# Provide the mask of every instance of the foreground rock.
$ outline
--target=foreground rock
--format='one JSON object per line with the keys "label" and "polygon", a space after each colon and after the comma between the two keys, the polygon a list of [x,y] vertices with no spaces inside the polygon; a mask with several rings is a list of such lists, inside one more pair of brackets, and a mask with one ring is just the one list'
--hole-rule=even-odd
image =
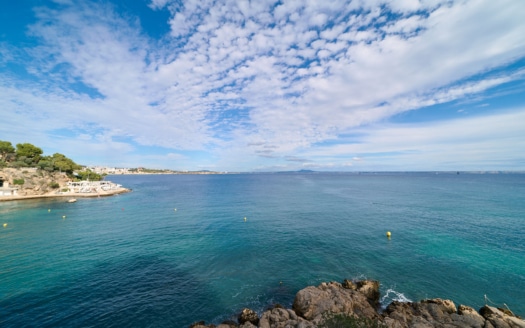
{"label": "foreground rock", "polygon": [[[479,312],[472,308],[464,305],[456,306],[451,300],[432,299],[415,302],[392,302],[383,313],[379,313],[379,282],[370,280],[353,282],[346,279],[342,284],[335,282],[323,283],[316,287],[310,286],[303,289],[296,294],[292,309],[286,309],[278,306],[266,311],[259,318],[253,310],[243,309],[238,318],[238,323],[232,322],[225,322],[217,326],[213,325],[206,325],[203,321],[189,326],[193,328],[231,328],[235,327],[246,328],[250,327],[271,328],[311,328],[325,326],[327,314],[350,316],[361,318],[377,324],[381,327],[398,328],[408,327],[413,328],[438,327],[443,328],[461,327],[484,328],[525,328],[525,321],[513,315],[510,311],[487,306],[482,307]],[[351,327],[345,325],[336,327]],[[364,324],[360,327],[369,327]]]}

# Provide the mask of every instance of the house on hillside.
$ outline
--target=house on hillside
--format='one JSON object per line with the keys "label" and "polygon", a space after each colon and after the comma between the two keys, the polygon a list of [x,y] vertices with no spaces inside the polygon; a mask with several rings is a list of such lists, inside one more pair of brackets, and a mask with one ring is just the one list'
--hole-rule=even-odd
{"label": "house on hillside", "polygon": [[6,177],[0,175],[0,196],[14,196],[18,195],[18,188],[15,188],[9,187],[9,183]]}

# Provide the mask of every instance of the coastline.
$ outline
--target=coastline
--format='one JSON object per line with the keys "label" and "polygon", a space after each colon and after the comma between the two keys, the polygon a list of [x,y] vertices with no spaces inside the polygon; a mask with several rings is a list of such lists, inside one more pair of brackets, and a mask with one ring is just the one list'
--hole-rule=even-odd
{"label": "coastline", "polygon": [[380,304],[379,280],[351,280],[345,279],[342,283],[336,282],[324,282],[317,286],[309,286],[297,292],[295,299],[291,308],[285,308],[279,304],[274,305],[260,314],[248,308],[243,308],[236,318],[224,321],[218,325],[212,324],[207,324],[203,321],[192,323],[189,328],[284,328],[289,327],[304,328],[367,327],[389,328],[422,327],[462,327],[479,328],[483,327],[500,328],[525,328],[525,321],[507,308],[490,306],[486,304],[478,310],[462,304],[457,305],[451,300],[438,298],[426,299],[415,302],[394,301],[383,309]]}
{"label": "coastline", "polygon": [[[411,186],[422,184],[420,177],[406,185],[394,184],[402,179],[368,179],[311,178],[316,184],[312,186],[295,177],[250,176],[213,178],[141,177],[119,178],[111,176],[106,178],[133,189],[134,193],[98,200],[78,199],[77,204],[67,204],[67,199],[47,199],[2,203],[8,227],[2,234],[3,241],[25,238],[27,247],[44,250],[28,259],[28,263],[39,263],[38,258],[59,260],[64,244],[76,254],[84,254],[85,271],[76,267],[78,257],[62,260],[64,264],[56,267],[70,277],[67,281],[58,280],[55,287],[20,298],[7,299],[5,303],[20,307],[30,304],[29,297],[47,301],[45,306],[32,306],[26,316],[30,321],[60,325],[59,319],[48,319],[50,313],[59,313],[61,308],[65,316],[77,318],[86,325],[102,318],[101,325],[149,325],[171,323],[179,327],[187,327],[197,319],[217,324],[234,316],[245,306],[253,309],[260,315],[276,302],[291,308],[295,293],[305,287],[333,279],[371,277],[381,280],[382,306],[394,299],[420,300],[429,297],[443,297],[478,309],[482,307],[484,293],[501,305],[505,301],[516,314],[524,316],[521,298],[506,290],[522,290],[515,275],[523,272],[520,243],[512,245],[520,252],[498,252],[499,248],[485,248],[475,254],[455,253],[458,248],[473,250],[473,246],[484,246],[485,239],[474,243],[456,242],[464,236],[446,232],[463,228],[468,233],[495,242],[488,230],[508,231],[520,218],[524,203],[517,203],[515,217],[502,215],[497,204],[504,210],[512,207],[505,200],[520,201],[522,196],[508,197],[516,188],[499,189],[492,185],[520,183],[515,177],[468,180],[429,179],[415,191],[437,188],[426,197],[415,197],[404,203],[405,197],[394,197],[405,191],[407,195],[417,194]],[[154,286],[152,297],[131,299],[110,315],[98,304],[106,304],[122,293],[132,294],[138,289]],[[348,199],[348,188],[362,192],[354,203],[341,202],[339,198]],[[519,240],[525,233],[518,225],[516,232],[503,235],[504,240]],[[343,186],[340,193],[319,193],[319,186]],[[391,240],[385,237],[385,222],[398,217],[398,225],[387,226],[393,232]],[[5,285],[17,288],[17,280],[35,277],[30,270],[27,277],[11,276]],[[466,182],[473,187],[462,190],[461,196],[450,192]],[[467,203],[464,209],[453,206],[470,200],[469,194],[477,196],[475,203]],[[484,186],[492,186],[494,193],[474,194]],[[70,311],[61,307],[65,302],[73,305],[77,299],[80,304]],[[16,307],[11,320],[22,325],[27,319],[18,320]],[[421,211],[406,212],[404,207],[415,208],[414,204],[421,205]],[[453,266],[457,255],[461,256],[460,270]],[[476,230],[475,224],[480,220],[487,229]],[[22,266],[14,252],[11,263]],[[493,275],[485,267],[502,269]],[[155,309],[150,313],[140,313],[141,308]],[[73,285],[71,294],[60,291]],[[43,279],[53,283],[52,277],[42,274]],[[509,265],[499,258],[515,260]],[[164,300],[169,295],[186,295]],[[433,209],[438,201],[444,208]],[[152,301],[157,296],[161,297],[159,304]],[[61,215],[67,215],[67,221],[60,221]],[[475,212],[470,217],[463,210]],[[97,284],[100,294],[92,289]],[[470,205],[486,203],[478,208]],[[200,182],[192,187],[188,182]],[[363,204],[363,211],[355,205]],[[443,192],[451,197],[440,197]],[[478,215],[476,209],[487,215]],[[17,250],[7,246],[6,251]],[[462,270],[468,266],[475,270]],[[494,222],[496,216],[503,219]]]}
{"label": "coastline", "polygon": [[126,188],[121,185],[106,180],[96,181],[83,180],[75,181],[64,172],[50,172],[36,168],[4,168],[0,170],[0,202],[20,200],[24,200],[54,198],[82,198],[105,197],[130,192],[131,190]]}
{"label": "coastline", "polygon": [[99,191],[91,193],[72,192],[62,193],[58,193],[54,192],[38,195],[20,195],[4,196],[0,196],[0,202],[8,201],[27,200],[49,198],[85,198],[106,197],[121,194],[127,193],[132,191],[131,189],[123,188],[118,188],[118,189],[106,191]]}

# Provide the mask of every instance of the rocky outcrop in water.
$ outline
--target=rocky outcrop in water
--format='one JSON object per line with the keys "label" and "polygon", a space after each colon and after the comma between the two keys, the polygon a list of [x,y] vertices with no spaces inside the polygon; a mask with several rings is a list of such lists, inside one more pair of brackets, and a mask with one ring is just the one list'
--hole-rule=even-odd
{"label": "rocky outcrop in water", "polygon": [[[379,282],[370,280],[356,282],[345,280],[342,284],[337,282],[323,283],[316,287],[310,286],[303,289],[296,294],[292,309],[286,309],[281,306],[277,306],[264,312],[260,317],[253,311],[249,309],[243,309],[238,318],[238,323],[232,322],[225,322],[219,325],[206,325],[203,321],[189,326],[193,328],[232,328],[236,327],[245,328],[306,328],[323,327],[326,323],[327,314],[360,317],[367,323],[374,323],[377,327],[402,328],[406,327],[415,328],[437,327],[444,328],[460,327],[483,328],[525,328],[525,321],[515,316],[510,311],[485,305],[478,311],[470,307],[463,305],[456,306],[451,300],[434,299],[424,300],[417,302],[392,302],[383,312],[379,312]],[[328,327],[373,327],[365,325],[352,326],[348,325],[325,326]]]}

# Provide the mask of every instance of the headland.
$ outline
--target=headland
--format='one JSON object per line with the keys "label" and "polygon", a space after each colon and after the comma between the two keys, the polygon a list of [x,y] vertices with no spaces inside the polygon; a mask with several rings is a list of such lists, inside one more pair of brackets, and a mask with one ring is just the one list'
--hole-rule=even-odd
{"label": "headland", "polygon": [[132,191],[120,185],[109,181],[75,181],[65,173],[59,172],[50,172],[36,168],[5,168],[0,170],[0,201],[6,201],[23,200],[45,198],[67,198],[71,199],[83,197],[100,197],[109,196]]}

